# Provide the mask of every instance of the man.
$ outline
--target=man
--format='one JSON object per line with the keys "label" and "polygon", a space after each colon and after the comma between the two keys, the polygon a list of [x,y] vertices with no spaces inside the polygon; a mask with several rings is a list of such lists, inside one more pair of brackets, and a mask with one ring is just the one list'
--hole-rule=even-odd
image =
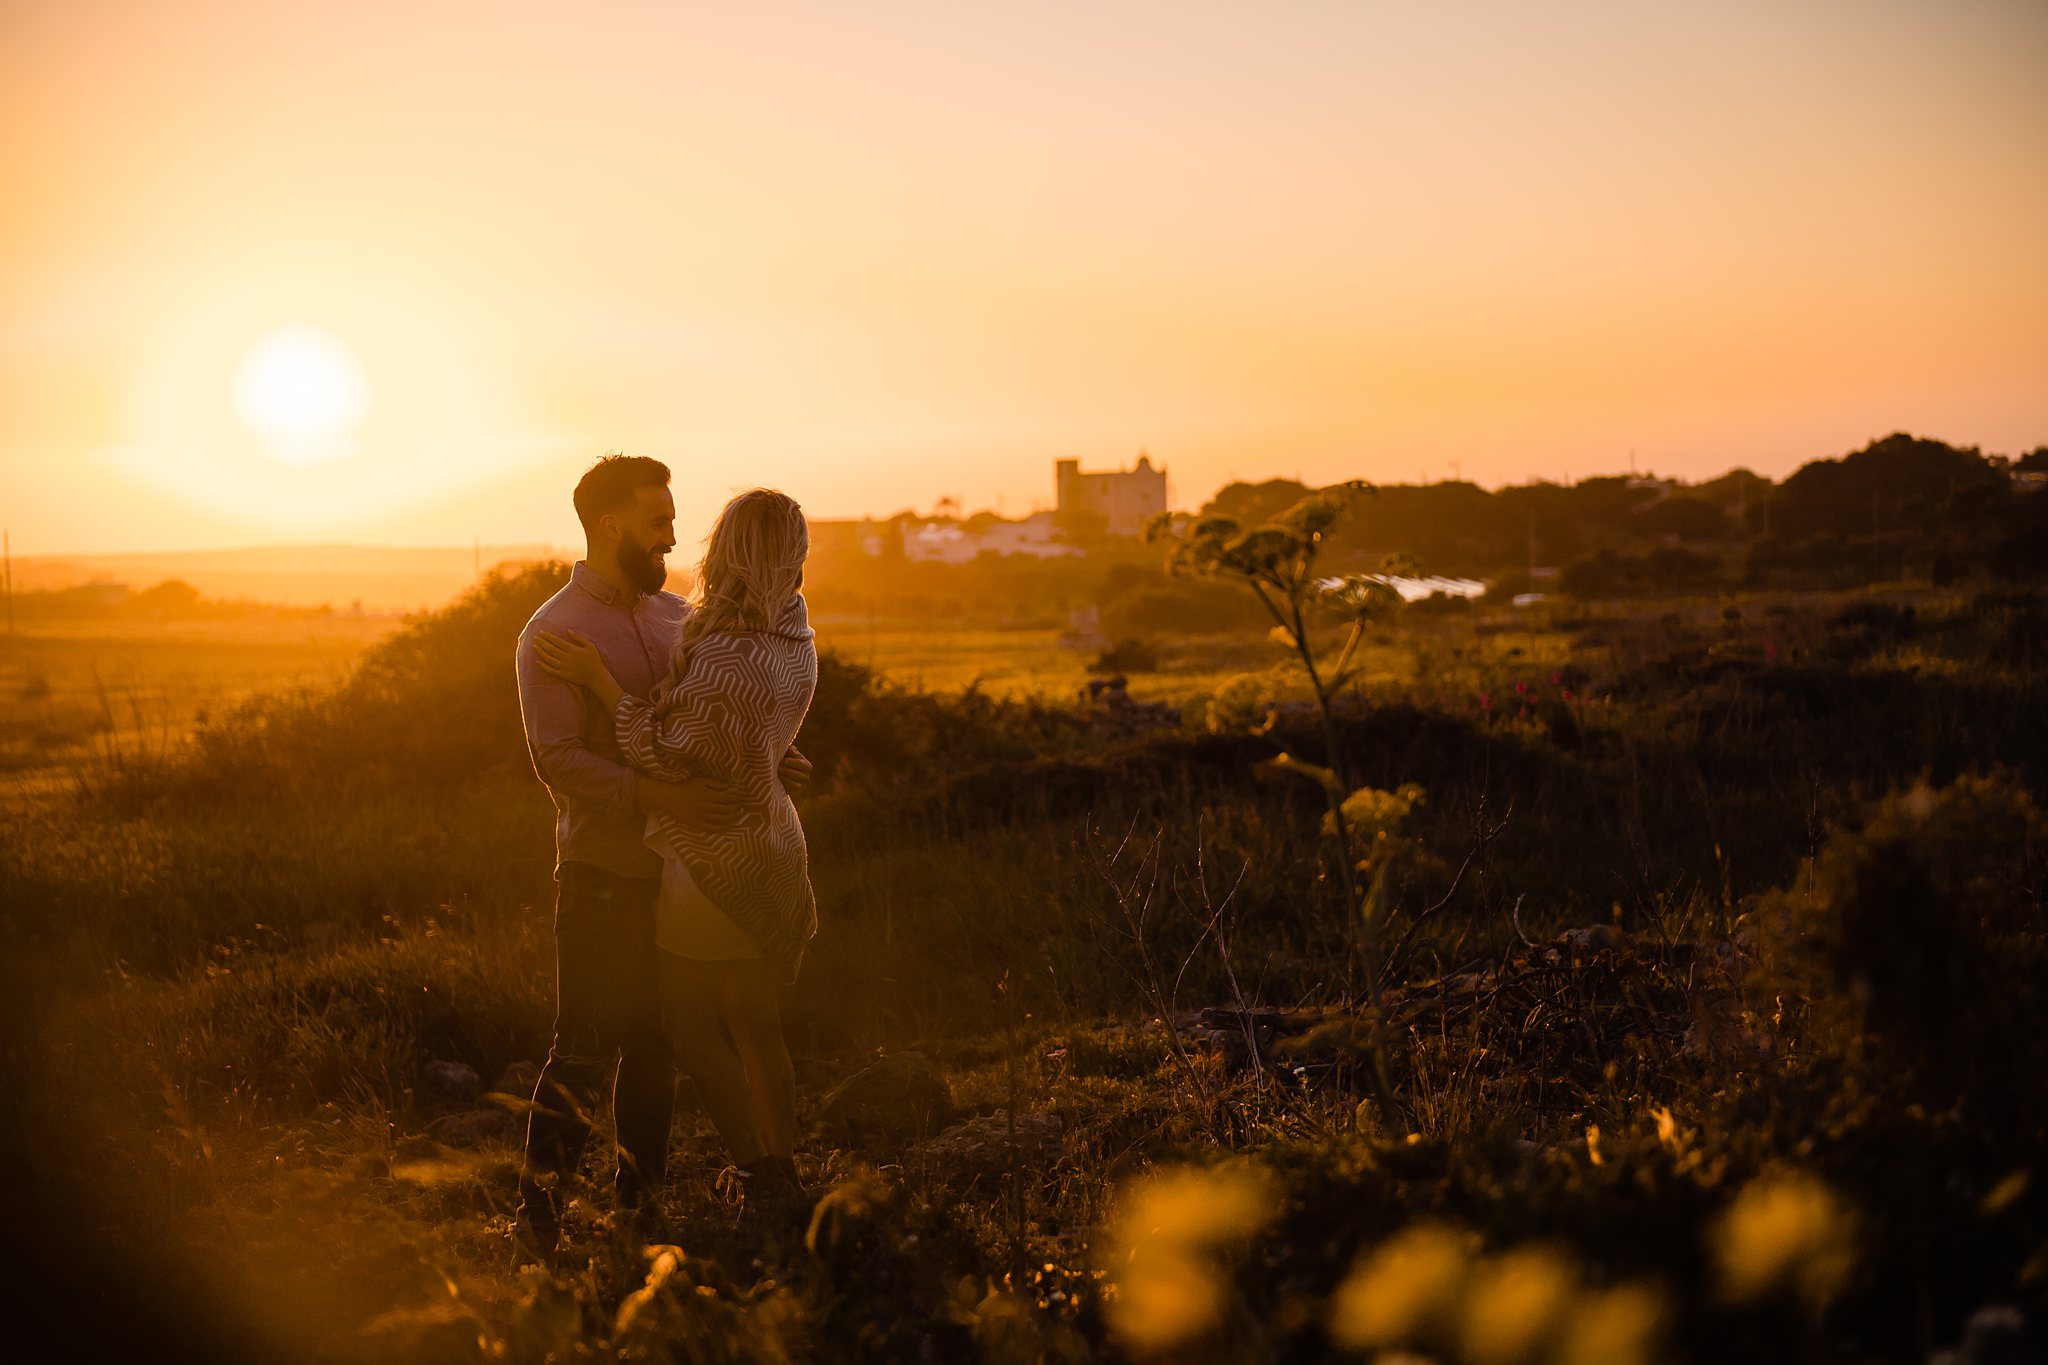
{"label": "man", "polygon": [[[607,455],[585,472],[572,499],[586,536],[586,556],[574,566],[570,582],[536,611],[517,642],[516,668],[523,723],[532,761],[556,805],[556,884],[557,1011],[551,1049],[532,1098],[516,1232],[528,1251],[549,1252],[558,1241],[565,1183],[579,1164],[607,1083],[611,1083],[618,1150],[615,1183],[619,1205],[642,1221],[652,1221],[664,1172],[677,1074],[660,1014],[654,926],[662,862],[642,840],[647,813],[657,810],[699,827],[731,823],[739,814],[739,800],[728,788],[705,780],[671,784],[638,774],[624,764],[611,717],[582,689],[548,676],[535,658],[537,634],[577,632],[591,640],[624,690],[646,698],[664,676],[688,605],[666,590],[666,554],[674,548],[674,510],[667,466],[650,458]],[[792,791],[807,783],[811,765],[792,749],[782,762],[782,783]]]}

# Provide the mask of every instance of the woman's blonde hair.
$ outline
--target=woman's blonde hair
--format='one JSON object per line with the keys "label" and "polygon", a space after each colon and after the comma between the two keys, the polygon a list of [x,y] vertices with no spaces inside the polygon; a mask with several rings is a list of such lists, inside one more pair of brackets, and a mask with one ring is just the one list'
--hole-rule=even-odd
{"label": "woman's blonde hair", "polygon": [[671,661],[670,681],[683,677],[694,641],[708,633],[765,630],[775,625],[801,587],[803,566],[808,550],[808,526],[800,506],[783,492],[758,487],[738,494],[723,509],[710,533],[689,595],[693,609],[685,621]]}

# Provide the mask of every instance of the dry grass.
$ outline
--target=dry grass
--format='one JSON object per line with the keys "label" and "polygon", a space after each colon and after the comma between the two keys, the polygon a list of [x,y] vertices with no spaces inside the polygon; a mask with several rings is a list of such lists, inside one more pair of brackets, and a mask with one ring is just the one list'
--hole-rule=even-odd
{"label": "dry grass", "polygon": [[[1318,795],[1253,765],[1280,748],[1318,759],[1316,732],[1243,687],[1235,710],[1191,689],[1182,724],[1133,739],[1051,708],[909,695],[836,673],[821,791],[806,804],[825,928],[790,1007],[812,1180],[830,1189],[814,1233],[742,1215],[694,1110],[678,1125],[666,1208],[678,1251],[651,1250],[616,1219],[593,1164],[555,1267],[516,1270],[505,1237],[518,1146],[512,1126],[463,1132],[423,1082],[429,1061],[463,1062],[485,1080],[543,1051],[548,992],[546,808],[507,729],[507,700],[463,673],[540,583],[511,584],[387,650],[356,692],[259,711],[200,751],[112,781],[104,771],[0,811],[15,1159],[46,1200],[20,1228],[58,1289],[253,1359],[1295,1359],[1401,1349],[1446,1362],[1920,1358],[1989,1304],[2038,1313],[2048,1266],[2038,1074],[2042,959],[2042,606],[2029,598],[1920,597],[1913,621],[1824,599],[1667,603],[1585,619],[1464,617],[1399,625],[1339,740],[1368,785],[1423,791],[1387,806],[1374,903],[1396,958],[1381,1007],[1394,1047],[1396,1112],[1372,1100]],[[920,1049],[947,1074],[966,1129],[867,1137],[816,1124],[822,1097],[880,1050]],[[375,726],[389,747],[499,745],[396,785],[360,749]],[[1899,925],[1929,906],[1970,906],[1934,956],[1927,934],[1839,936],[1839,924]],[[1258,640],[1184,653],[1182,679],[1222,676],[1264,647]],[[1075,665],[1040,642],[997,657],[1021,680]],[[1876,989],[1899,1027],[1842,1008]],[[907,644],[883,670],[926,666]]]}

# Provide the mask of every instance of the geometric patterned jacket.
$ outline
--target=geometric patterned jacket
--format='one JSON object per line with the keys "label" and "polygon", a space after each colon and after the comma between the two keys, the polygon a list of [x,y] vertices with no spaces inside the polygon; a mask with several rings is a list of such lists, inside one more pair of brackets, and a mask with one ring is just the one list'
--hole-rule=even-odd
{"label": "geometric patterned jacket", "polygon": [[798,593],[767,631],[708,632],[694,640],[684,678],[658,691],[651,702],[625,694],[614,713],[618,741],[629,764],[653,777],[673,781],[706,776],[734,787],[747,806],[737,825],[717,830],[688,826],[665,814],[650,815],[647,841],[666,857],[679,857],[704,894],[758,944],[786,983],[794,980],[818,923],[802,826],[776,772],[801,727],[817,685],[817,653],[804,599]]}

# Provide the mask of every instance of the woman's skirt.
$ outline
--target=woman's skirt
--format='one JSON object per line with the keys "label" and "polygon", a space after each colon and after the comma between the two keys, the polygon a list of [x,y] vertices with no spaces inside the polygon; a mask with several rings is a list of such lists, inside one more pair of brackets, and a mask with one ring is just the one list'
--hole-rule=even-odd
{"label": "woman's skirt", "polygon": [[699,961],[736,961],[758,959],[762,954],[758,944],[705,895],[680,858],[664,857],[656,925],[657,946],[663,951]]}

